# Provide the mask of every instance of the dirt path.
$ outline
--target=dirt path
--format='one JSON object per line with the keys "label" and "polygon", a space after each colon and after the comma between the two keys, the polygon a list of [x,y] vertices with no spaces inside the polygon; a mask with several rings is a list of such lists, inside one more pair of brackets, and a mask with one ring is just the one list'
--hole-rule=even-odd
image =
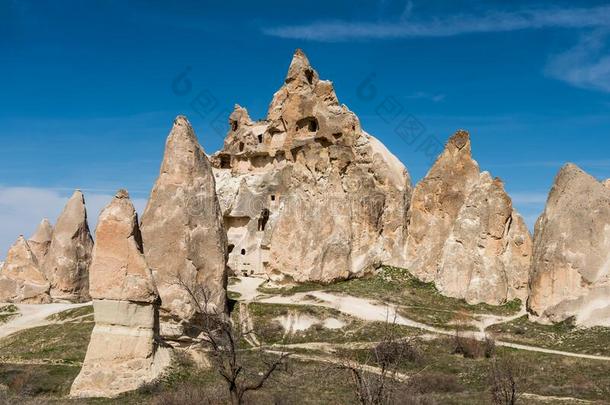
{"label": "dirt path", "polygon": [[[240,283],[230,286],[231,291],[242,293],[242,299],[254,302],[277,304],[307,305],[324,307],[334,309],[350,316],[367,321],[396,322],[396,324],[420,329],[424,331],[439,335],[454,335],[452,331],[441,329],[406,318],[397,313],[398,306],[390,305],[381,305],[366,299],[345,295],[341,295],[320,291],[313,291],[305,293],[298,293],[288,296],[262,294],[256,289],[266,280],[242,277]],[[495,341],[496,345],[521,350],[576,358],[605,361],[610,361],[610,357],[568,352],[500,341]],[[486,335],[485,330],[489,326],[514,320],[524,314],[520,313],[514,316],[505,317],[486,315],[480,315],[481,319],[476,332],[464,332],[464,335],[479,339],[484,339]]]}
{"label": "dirt path", "polygon": [[20,316],[17,317],[4,324],[0,325],[0,339],[23,330],[54,323],[45,319],[50,316],[67,310],[90,305],[90,303],[73,304],[69,303],[56,303],[54,304],[14,304],[19,310]]}

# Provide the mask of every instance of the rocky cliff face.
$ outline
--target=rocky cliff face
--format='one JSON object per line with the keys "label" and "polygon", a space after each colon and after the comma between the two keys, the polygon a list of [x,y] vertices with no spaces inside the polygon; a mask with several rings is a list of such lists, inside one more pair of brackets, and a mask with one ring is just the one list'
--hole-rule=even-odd
{"label": "rocky cliff face", "polygon": [[89,282],[89,277],[88,273],[93,243],[88,227],[84,196],[78,189],[69,200],[57,221],[49,247],[42,266],[44,274],[51,284],[51,289],[50,293],[53,300],[82,302],[89,300],[88,286]]}
{"label": "rocky cliff face", "polygon": [[40,269],[36,256],[23,236],[20,236],[8,252],[6,259],[0,269],[0,302],[27,303],[33,304],[44,303],[49,303],[51,300],[49,293],[50,285]]}
{"label": "rocky cliff face", "polygon": [[299,49],[293,57],[284,84],[273,97],[265,120],[253,122],[244,108],[237,106],[230,117],[230,128],[223,149],[212,157],[220,200],[229,241],[229,266],[236,273],[265,275],[276,280],[316,281],[327,282],[362,274],[384,263],[404,266],[404,250],[406,234],[406,217],[411,191],[410,179],[406,169],[380,142],[363,131],[356,116],[338,101],[331,82],[322,80]]}
{"label": "rocky cliff face", "polygon": [[146,260],[152,271],[162,303],[161,312],[161,334],[166,337],[178,337],[188,333],[188,324],[196,318],[198,307],[191,298],[185,287],[197,294],[200,304],[207,300],[209,312],[226,312],[226,293],[227,275],[226,271],[227,241],[222,222],[222,216],[215,189],[215,181],[209,161],[199,143],[189,122],[185,117],[178,116],[168,137],[161,169],[142,218],[141,228]]}
{"label": "rocky cliff face", "polygon": [[94,301],[95,324],[83,366],[71,389],[71,397],[114,397],[124,392],[134,390],[145,384],[153,381],[169,363],[169,354],[158,347],[156,337],[158,333],[158,297],[151,272],[145,261],[142,249],[142,243],[135,210],[126,191],[120,190],[112,201],[102,212],[99,218],[90,272],[90,293]]}
{"label": "rocky cliff face", "polygon": [[527,296],[527,286],[532,246],[531,236],[521,216],[513,209],[511,200],[499,179],[493,179],[488,172],[479,173],[478,164],[472,159],[469,134],[464,131],[459,131],[449,139],[445,149],[427,175],[415,188],[409,216],[409,233],[407,249],[408,269],[424,281],[433,281],[444,295],[464,299],[471,304],[478,303],[499,304],[517,298],[524,300]]}
{"label": "rocky cliff face", "polygon": [[593,325],[610,325],[610,188],[589,175],[573,164],[568,164],[562,168],[556,178],[550,193],[545,210],[537,222],[535,230],[532,272],[530,284],[531,292],[528,303],[529,310],[541,320],[552,321],[560,321],[575,316],[577,323],[588,326]]}

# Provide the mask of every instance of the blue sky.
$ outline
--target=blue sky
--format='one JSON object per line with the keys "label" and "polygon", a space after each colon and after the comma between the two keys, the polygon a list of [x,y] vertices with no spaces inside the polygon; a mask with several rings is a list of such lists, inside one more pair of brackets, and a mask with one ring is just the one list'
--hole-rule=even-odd
{"label": "blue sky", "polygon": [[[483,169],[503,179],[517,207],[531,225],[540,212],[556,171],[567,161],[575,162],[597,178],[610,178],[610,6],[601,2],[575,2],[373,1],[301,1],[233,2],[104,0],[87,2],[58,0],[52,2],[0,0],[0,258],[20,233],[30,234],[43,215],[54,221],[73,188],[82,188],[89,203],[91,223],[116,189],[126,186],[141,209],[158,172],[164,141],[176,114],[188,115],[206,151],[211,154],[220,147],[227,128],[227,115],[236,102],[248,109],[254,118],[262,118],[274,92],[281,85],[294,49],[302,47],[322,78],[333,80],[339,99],[358,114],[365,129],[383,141],[407,166],[415,182],[424,175],[432,163],[419,142],[429,138],[442,142],[460,127],[472,133],[474,155]],[[419,141],[409,145],[395,129],[407,117],[418,125]],[[175,87],[185,79],[191,88]]]}

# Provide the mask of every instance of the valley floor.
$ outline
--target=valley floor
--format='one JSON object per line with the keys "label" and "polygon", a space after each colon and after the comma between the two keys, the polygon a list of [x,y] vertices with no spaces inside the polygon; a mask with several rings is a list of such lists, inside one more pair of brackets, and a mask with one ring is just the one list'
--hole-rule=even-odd
{"label": "valley floor", "polygon": [[[380,365],[370,358],[371,349],[386,335],[389,325],[414,348],[414,355],[399,364],[395,378],[403,390],[401,402],[421,404],[489,404],[490,400],[488,373],[493,359],[510,359],[519,366],[518,384],[522,404],[589,403],[605,403],[610,397],[610,328],[578,329],[569,322],[546,326],[529,322],[520,302],[512,302],[500,307],[481,305],[471,306],[462,301],[441,296],[432,285],[419,282],[402,269],[384,268],[376,276],[328,285],[307,284],[289,287],[277,287],[257,278],[236,278],[231,280],[230,295],[235,302],[232,314],[235,321],[254,331],[244,343],[245,359],[254,366],[281,351],[291,352],[286,369],[274,376],[263,390],[249,394],[248,403],[327,404],[346,404],[357,403],[349,373],[341,366],[348,362],[358,362],[365,373],[380,373]],[[49,305],[0,307],[0,368],[0,389],[8,402],[57,403],[92,404],[113,403],[130,404],[217,403],[223,395],[221,381],[214,370],[198,368],[189,361],[178,361],[158,384],[114,400],[68,400],[66,396],[84,358],[93,323],[91,305]],[[456,355],[456,339],[468,342],[469,349]]]}

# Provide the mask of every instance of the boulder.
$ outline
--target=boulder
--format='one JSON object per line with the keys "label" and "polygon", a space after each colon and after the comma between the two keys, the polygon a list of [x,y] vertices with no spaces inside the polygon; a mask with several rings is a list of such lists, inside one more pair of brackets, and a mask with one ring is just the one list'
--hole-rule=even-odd
{"label": "boulder", "polygon": [[158,297],[151,272],[144,258],[136,212],[126,191],[120,190],[109,205],[101,213],[96,231],[96,242],[93,252],[90,270],[90,293],[93,300],[95,323],[82,369],[72,385],[71,397],[115,397],[124,392],[135,390],[159,377],[170,361],[169,353],[158,346]]}
{"label": "boulder", "polygon": [[89,300],[89,266],[91,259],[91,252],[93,248],[93,240],[90,233],[87,221],[87,215],[84,197],[80,190],[76,190],[69,200],[57,221],[48,250],[42,266],[46,278],[50,281],[51,287],[50,293],[53,300],[60,301],[85,302]]}
{"label": "boulder", "polygon": [[572,163],[564,166],[556,177],[548,198],[544,212],[538,220],[535,227],[533,257],[528,308],[535,318],[541,321],[559,322],[573,316],[578,324],[588,326],[599,325],[610,326],[610,189]]}
{"label": "boulder", "polygon": [[50,287],[49,283],[41,271],[36,256],[23,236],[19,236],[14,245],[9,249],[6,259],[0,269],[0,302],[22,303],[37,304],[51,302],[49,291]]}
{"label": "boulder", "polygon": [[409,214],[409,231],[407,247],[408,269],[421,280],[434,283],[443,295],[464,299],[471,304],[483,303],[498,305],[517,298],[526,301],[532,246],[531,236],[522,218],[515,210],[501,180],[495,179],[487,172],[479,173],[478,164],[472,159],[470,136],[466,131],[458,131],[448,141],[445,149],[426,176],[415,188]]}
{"label": "boulder", "polygon": [[49,248],[51,243],[53,230],[52,226],[48,219],[44,218],[38,226],[35,232],[28,240],[28,244],[34,253],[34,254],[41,265],[44,261]]}
{"label": "boulder", "polygon": [[[200,309],[215,313],[224,314],[227,310],[226,286],[227,282],[226,262],[227,258],[227,238],[223,227],[222,216],[215,188],[215,181],[209,161],[200,145],[190,124],[185,117],[179,116],[175,120],[167,141],[161,169],[142,218],[141,228],[146,260],[152,271],[162,303],[161,310],[161,332],[164,337],[178,337],[190,334],[189,325],[195,322]],[[190,293],[196,294],[197,301],[192,299]]]}
{"label": "boulder", "polygon": [[276,281],[306,281],[329,282],[366,274],[384,263],[404,266],[404,250],[406,234],[406,215],[411,192],[410,178],[406,169],[378,140],[363,131],[356,115],[338,101],[331,82],[320,79],[302,51],[297,50],[292,59],[284,84],[275,94],[265,120],[253,122],[243,107],[237,106],[229,118],[230,128],[222,150],[212,156],[212,161],[229,241],[229,266],[235,274],[253,274],[271,278]]}

